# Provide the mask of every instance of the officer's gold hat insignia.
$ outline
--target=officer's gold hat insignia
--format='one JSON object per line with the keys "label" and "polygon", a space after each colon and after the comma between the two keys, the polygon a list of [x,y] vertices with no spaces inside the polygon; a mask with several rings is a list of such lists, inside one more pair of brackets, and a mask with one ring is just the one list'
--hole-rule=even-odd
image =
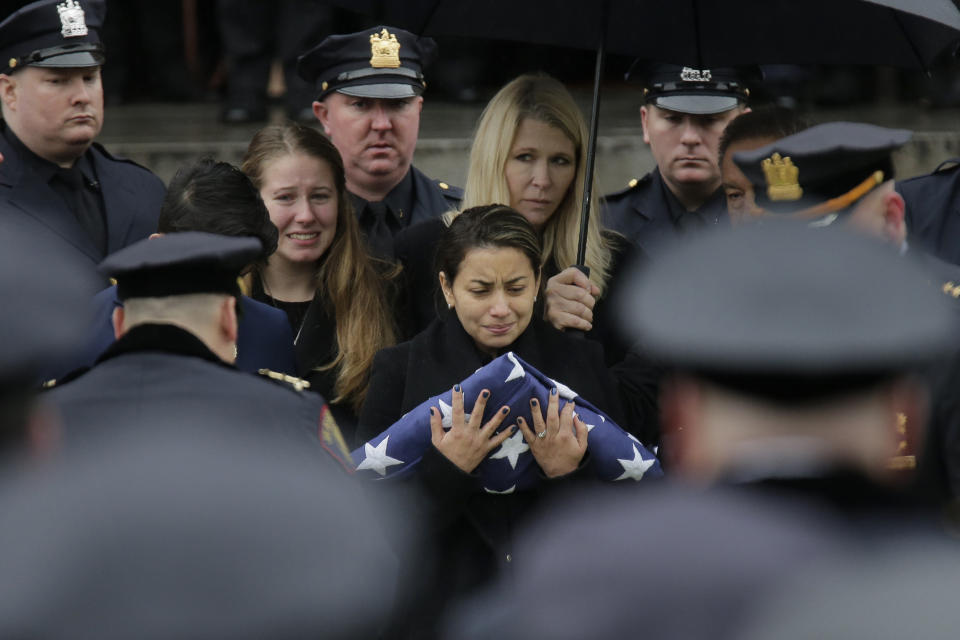
{"label": "officer's gold hat insignia", "polygon": [[799,200],[803,193],[798,181],[799,177],[799,169],[793,163],[791,157],[781,157],[779,153],[774,153],[771,157],[763,160],[761,164],[768,185],[767,194],[771,201],[792,201]]}
{"label": "officer's gold hat insignia", "polygon": [[18,62],[17,58],[10,58],[8,62],[8,66],[12,69],[16,67],[18,63]]}
{"label": "officer's gold hat insignia", "polygon": [[329,85],[330,84],[326,81],[324,81],[323,83],[322,81],[321,89],[322,91],[326,91]]}
{"label": "officer's gold hat insignia", "polygon": [[385,27],[380,34],[375,33],[370,35],[371,51],[370,65],[374,68],[396,68],[400,67],[400,62],[399,53],[400,45],[395,34],[390,34]]}

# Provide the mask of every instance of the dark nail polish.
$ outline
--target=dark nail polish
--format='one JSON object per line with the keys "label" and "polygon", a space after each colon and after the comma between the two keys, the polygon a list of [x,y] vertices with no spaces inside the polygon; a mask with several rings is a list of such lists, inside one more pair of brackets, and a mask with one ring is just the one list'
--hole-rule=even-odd
{"label": "dark nail polish", "polygon": [[489,396],[490,395],[488,391],[484,390],[481,395],[485,399],[487,399]]}
{"label": "dark nail polish", "polygon": [[431,416],[435,415],[435,408],[431,407],[430,410],[430,414]]}
{"label": "dark nail polish", "polygon": [[506,406],[501,409],[501,413],[505,415],[508,413],[509,413],[509,407],[506,407]]}
{"label": "dark nail polish", "polygon": [[519,430],[518,426],[514,425],[511,430],[511,435],[515,435],[518,431]]}
{"label": "dark nail polish", "polygon": [[454,387],[454,392],[459,393],[461,392],[461,386],[458,384],[457,383]]}
{"label": "dark nail polish", "polygon": [[559,390],[555,387],[551,389],[551,395],[557,395],[558,391]]}
{"label": "dark nail polish", "polygon": [[538,404],[538,400],[535,398],[530,400],[530,402],[532,406],[536,407]]}
{"label": "dark nail polish", "polygon": [[522,417],[518,417],[517,419],[517,423],[520,424],[524,424],[525,421],[524,420]]}

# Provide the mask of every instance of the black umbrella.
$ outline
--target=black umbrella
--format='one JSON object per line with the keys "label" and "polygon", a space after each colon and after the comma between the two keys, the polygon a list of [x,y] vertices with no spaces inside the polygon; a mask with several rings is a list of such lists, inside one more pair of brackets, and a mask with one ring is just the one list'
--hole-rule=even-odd
{"label": "black umbrella", "polygon": [[610,52],[700,68],[765,64],[866,64],[928,69],[934,60],[960,42],[960,12],[950,0],[483,0],[349,0],[335,3],[376,17],[379,21],[424,35],[455,35],[491,38],[596,50],[597,57],[578,263],[583,264],[599,105],[599,87],[605,52]]}

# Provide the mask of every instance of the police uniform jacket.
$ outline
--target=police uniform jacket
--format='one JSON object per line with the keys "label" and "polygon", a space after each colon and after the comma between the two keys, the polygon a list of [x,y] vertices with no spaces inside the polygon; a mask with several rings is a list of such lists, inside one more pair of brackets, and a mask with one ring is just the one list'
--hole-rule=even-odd
{"label": "police uniform jacket", "polygon": [[[960,264],[960,159],[946,161],[932,173],[896,183],[897,190],[906,202],[905,218],[911,244],[953,264]],[[948,168],[943,166],[952,163]]]}
{"label": "police uniform jacket", "polygon": [[[536,490],[504,495],[475,494],[473,480],[431,446],[406,484],[396,490],[409,491],[420,499],[419,521],[426,523],[427,541],[414,572],[419,584],[408,591],[409,602],[400,603],[406,618],[421,630],[431,628],[431,623],[453,597],[472,590],[493,578],[497,572],[511,572],[513,565],[513,534],[544,497],[588,481],[587,458],[579,470],[562,478],[544,480]],[[412,340],[379,352],[375,358],[367,400],[361,411],[358,440],[365,441],[383,431],[405,413],[433,395],[445,391],[492,359],[478,350],[453,313],[447,320],[437,320]],[[615,385],[605,367],[599,345],[591,341],[576,340],[534,318],[527,330],[508,348],[543,373],[567,385],[618,421],[620,413]],[[387,483],[379,484],[383,491],[389,490]]]}
{"label": "police uniform jacket", "polygon": [[242,372],[222,361],[191,333],[172,325],[148,324],[134,327],[112,345],[91,370],[48,391],[44,398],[58,409],[62,419],[65,443],[68,447],[81,445],[123,431],[132,431],[147,423],[156,425],[158,419],[177,425],[194,425],[198,428],[211,421],[217,425],[227,425],[239,433],[286,441],[316,452],[317,458],[331,459],[320,450],[325,449],[340,460],[346,460],[343,446],[335,446],[338,437],[328,415],[324,399],[320,395],[299,391],[289,384]]}
{"label": "police uniform jacket", "polygon": [[[285,314],[281,311],[246,296],[240,296],[239,303],[236,368],[240,370],[255,373],[261,369],[267,369],[291,375],[297,375],[293,344],[293,337]],[[93,318],[90,339],[81,349],[76,357],[67,361],[55,371],[51,371],[44,379],[59,378],[77,369],[92,366],[97,359],[115,340],[112,319],[113,310],[122,305],[117,297],[116,286],[111,286],[97,294],[93,300]]]}
{"label": "police uniform jacket", "polygon": [[[443,182],[432,180],[412,165],[406,176],[381,202],[388,206],[387,223],[392,239],[402,230],[426,221],[437,218],[447,211],[459,208],[463,193],[461,189],[450,186]],[[388,260],[394,259],[394,250],[392,240],[388,242],[376,233],[377,214],[372,211],[368,202],[357,196],[352,196],[361,229],[367,238],[372,255]]]}
{"label": "police uniform jacket", "polygon": [[626,189],[607,195],[604,200],[604,226],[622,234],[649,254],[662,244],[690,229],[715,224],[728,225],[729,221],[723,193],[720,189],[696,211],[687,212],[667,186],[657,168]]}
{"label": "police uniform jacket", "polygon": [[91,271],[109,254],[148,236],[156,230],[160,209],[165,193],[165,188],[161,180],[150,171],[130,161],[115,158],[96,142],[86,151],[100,186],[107,233],[106,253],[99,251],[72,211],[54,189],[26,167],[17,150],[13,148],[4,135],[0,135],[0,152],[5,160],[0,164],[0,205],[3,223],[14,225],[32,233],[51,238],[65,254],[75,256],[79,264],[89,264]]}

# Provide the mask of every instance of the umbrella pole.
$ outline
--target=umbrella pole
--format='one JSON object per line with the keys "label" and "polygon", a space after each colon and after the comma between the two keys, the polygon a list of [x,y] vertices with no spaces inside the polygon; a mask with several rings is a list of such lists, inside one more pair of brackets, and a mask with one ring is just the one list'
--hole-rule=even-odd
{"label": "umbrella pole", "polygon": [[585,257],[587,241],[587,232],[591,213],[590,206],[592,194],[594,169],[600,104],[600,90],[605,58],[605,45],[606,15],[602,19],[599,45],[597,51],[589,135],[587,151],[585,172],[583,177],[584,183],[579,237],[576,267],[589,277],[589,268],[585,264]]}

